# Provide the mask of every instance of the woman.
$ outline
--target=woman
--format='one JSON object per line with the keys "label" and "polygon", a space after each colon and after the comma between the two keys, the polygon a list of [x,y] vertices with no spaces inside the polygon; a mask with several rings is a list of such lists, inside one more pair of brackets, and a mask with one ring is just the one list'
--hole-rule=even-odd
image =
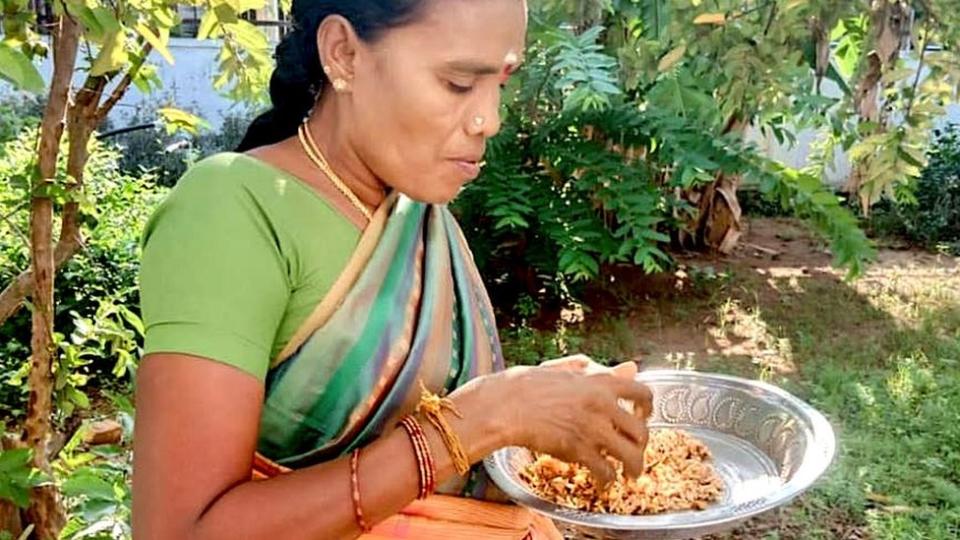
{"label": "woman", "polygon": [[[622,459],[629,474],[641,472],[651,394],[632,379],[636,368],[603,369],[582,358],[554,361],[539,367],[504,369],[490,306],[459,229],[444,204],[479,173],[486,140],[499,131],[499,88],[522,56],[527,10],[523,0],[294,0],[295,30],[280,44],[271,85],[272,110],[254,122],[239,151],[210,157],[191,169],[146,226],[141,279],[146,354],[138,374],[134,493],[134,532],[141,539],[488,538],[557,538],[552,524],[514,506],[477,500],[485,484],[475,464],[498,447],[523,445],[586,464],[605,482],[614,474],[604,454]],[[630,415],[618,406],[620,399],[635,401],[640,412]]]}

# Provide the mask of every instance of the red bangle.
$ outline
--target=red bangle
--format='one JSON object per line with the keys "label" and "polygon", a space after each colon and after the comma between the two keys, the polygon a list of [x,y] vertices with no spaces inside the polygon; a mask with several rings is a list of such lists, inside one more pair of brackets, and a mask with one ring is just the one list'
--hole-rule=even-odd
{"label": "red bangle", "polygon": [[351,456],[351,483],[353,503],[354,503],[355,515],[357,524],[364,533],[369,532],[371,529],[365,520],[363,514],[360,495],[359,480],[358,474],[359,466],[360,448],[354,450]]}
{"label": "red bangle", "polygon": [[418,499],[424,499],[433,494],[436,488],[436,481],[435,477],[436,473],[435,464],[430,448],[423,430],[416,418],[412,416],[407,416],[402,419],[400,423],[407,433],[410,438],[414,450],[415,458],[417,462],[419,477],[419,488]]}
{"label": "red bangle", "polygon": [[408,416],[401,420],[401,424],[407,432],[413,446],[418,468],[420,489],[418,495],[418,499],[423,499],[430,495],[434,490],[435,483],[434,478],[435,468],[428,444],[419,423],[412,416]]}

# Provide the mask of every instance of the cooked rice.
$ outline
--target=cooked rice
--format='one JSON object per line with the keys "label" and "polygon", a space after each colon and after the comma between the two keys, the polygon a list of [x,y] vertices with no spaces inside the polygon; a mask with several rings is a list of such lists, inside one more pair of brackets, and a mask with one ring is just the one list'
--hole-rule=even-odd
{"label": "cooked rice", "polygon": [[644,474],[637,478],[625,479],[621,462],[607,457],[615,466],[618,477],[601,494],[589,470],[581,465],[567,463],[541,453],[519,473],[539,496],[561,505],[592,512],[637,515],[696,509],[701,510],[719,499],[723,491],[723,481],[708,461],[712,457],[706,445],[683,431],[662,429],[651,431],[648,445],[644,454]]}

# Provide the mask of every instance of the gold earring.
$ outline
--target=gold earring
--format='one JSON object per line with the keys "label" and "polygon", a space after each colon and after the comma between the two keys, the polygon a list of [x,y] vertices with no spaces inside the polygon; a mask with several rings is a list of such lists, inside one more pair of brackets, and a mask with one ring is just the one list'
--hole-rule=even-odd
{"label": "gold earring", "polygon": [[328,76],[331,75],[332,71],[332,70],[329,65],[324,65],[323,68],[324,73],[328,75]]}
{"label": "gold earring", "polygon": [[348,85],[345,79],[339,78],[335,78],[332,83],[333,87],[336,92],[342,92],[346,90]]}
{"label": "gold earring", "polygon": [[480,127],[481,127],[485,124],[485,120],[484,117],[480,116],[475,116],[473,120],[475,126],[479,128]]}

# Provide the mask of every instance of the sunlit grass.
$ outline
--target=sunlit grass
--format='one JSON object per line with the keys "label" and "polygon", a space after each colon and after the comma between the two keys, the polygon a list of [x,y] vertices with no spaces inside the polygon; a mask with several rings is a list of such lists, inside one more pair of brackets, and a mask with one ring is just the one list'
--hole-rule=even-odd
{"label": "sunlit grass", "polygon": [[[705,281],[688,296],[645,305],[641,295],[621,295],[640,304],[613,307],[606,316],[602,306],[589,306],[585,324],[563,326],[563,344],[603,359],[634,358],[646,365],[722,372],[769,380],[799,395],[825,413],[836,428],[840,444],[837,460],[825,478],[800,501],[722,538],[735,539],[825,539],[850,538],[955,540],[960,538],[960,270],[947,259],[925,264],[881,264],[860,281],[849,283],[826,269],[740,269],[721,281]],[[540,353],[556,352],[556,333],[525,329],[527,343],[541,343]],[[530,350],[508,337],[508,350]],[[539,357],[528,354],[530,363]]]}

